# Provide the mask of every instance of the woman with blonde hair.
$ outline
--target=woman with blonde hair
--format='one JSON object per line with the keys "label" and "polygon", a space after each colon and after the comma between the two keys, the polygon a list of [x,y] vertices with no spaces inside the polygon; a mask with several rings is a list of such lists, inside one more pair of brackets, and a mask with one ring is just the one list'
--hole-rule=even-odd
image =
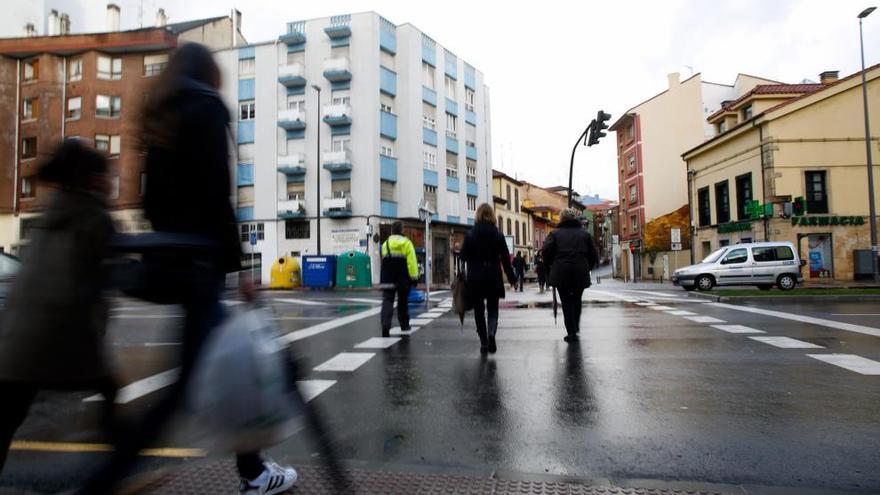
{"label": "woman with blonde hair", "polygon": [[466,264],[466,293],[468,301],[474,309],[474,316],[480,343],[480,354],[495,353],[497,349],[495,337],[497,332],[499,310],[498,307],[499,299],[505,297],[505,290],[502,275],[502,268],[512,286],[515,282],[515,276],[511,265],[510,256],[504,237],[495,225],[495,214],[491,205],[485,203],[480,205],[476,212],[475,225],[466,237],[461,250],[461,258]]}

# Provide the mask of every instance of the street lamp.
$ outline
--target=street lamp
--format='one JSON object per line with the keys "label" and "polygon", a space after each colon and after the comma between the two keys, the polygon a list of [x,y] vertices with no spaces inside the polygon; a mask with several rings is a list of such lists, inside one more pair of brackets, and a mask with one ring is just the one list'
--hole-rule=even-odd
{"label": "street lamp", "polygon": [[320,146],[321,126],[321,117],[320,119],[321,109],[320,107],[321,101],[320,97],[321,93],[321,88],[317,85],[312,85],[312,88],[316,90],[316,116],[317,114],[316,127],[317,140],[316,149],[316,222],[317,236],[317,254],[321,255],[321,209],[320,205],[321,195],[321,183],[320,179],[321,175],[320,156],[321,150]]}
{"label": "street lamp", "polygon": [[875,283],[880,282],[880,272],[878,272],[878,247],[875,206],[873,178],[873,171],[870,128],[869,121],[869,114],[865,65],[862,20],[874,11],[877,7],[869,7],[864,10],[858,15],[859,23],[861,57],[862,71],[862,85],[864,112],[865,133],[867,165],[867,174],[869,198],[869,220],[871,244],[871,254],[873,279]]}

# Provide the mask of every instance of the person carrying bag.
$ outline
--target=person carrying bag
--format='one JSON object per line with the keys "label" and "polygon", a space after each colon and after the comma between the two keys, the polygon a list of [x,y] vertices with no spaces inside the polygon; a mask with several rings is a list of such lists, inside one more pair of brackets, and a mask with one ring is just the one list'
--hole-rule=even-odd
{"label": "person carrying bag", "polygon": [[418,277],[418,265],[413,244],[407,237],[403,236],[403,224],[396,220],[392,225],[392,235],[382,244],[381,249],[382,260],[380,278],[383,290],[383,295],[381,313],[381,328],[383,337],[390,336],[393,308],[395,295],[397,296],[398,322],[402,331],[410,331],[408,301],[411,285],[414,285]]}

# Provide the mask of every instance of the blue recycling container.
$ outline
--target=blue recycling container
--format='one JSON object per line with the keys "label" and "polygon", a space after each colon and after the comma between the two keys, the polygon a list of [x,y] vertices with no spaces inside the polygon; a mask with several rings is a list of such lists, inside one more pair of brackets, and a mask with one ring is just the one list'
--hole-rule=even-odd
{"label": "blue recycling container", "polygon": [[416,289],[411,289],[408,299],[408,304],[424,303],[426,299],[426,292],[422,290]]}
{"label": "blue recycling container", "polygon": [[336,256],[332,255],[312,255],[308,256],[303,256],[302,271],[302,283],[303,287],[312,288],[332,288],[335,280]]}

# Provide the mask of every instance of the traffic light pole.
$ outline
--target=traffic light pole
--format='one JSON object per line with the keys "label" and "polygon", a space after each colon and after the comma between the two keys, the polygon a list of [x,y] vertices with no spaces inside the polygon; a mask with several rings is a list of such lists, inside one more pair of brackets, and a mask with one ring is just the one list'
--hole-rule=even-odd
{"label": "traffic light pole", "polygon": [[607,122],[612,116],[601,110],[599,110],[595,119],[593,119],[577,140],[572,150],[570,162],[570,169],[568,191],[568,207],[572,207],[573,203],[573,174],[574,158],[577,147],[583,141],[583,146],[591,146],[599,143],[599,140],[606,135],[603,131],[608,128]]}
{"label": "traffic light pole", "polygon": [[577,140],[571,152],[569,181],[568,186],[568,208],[572,207],[573,203],[573,170],[575,153],[582,140],[585,147],[587,144],[587,137],[595,124],[595,120],[590,123]]}

